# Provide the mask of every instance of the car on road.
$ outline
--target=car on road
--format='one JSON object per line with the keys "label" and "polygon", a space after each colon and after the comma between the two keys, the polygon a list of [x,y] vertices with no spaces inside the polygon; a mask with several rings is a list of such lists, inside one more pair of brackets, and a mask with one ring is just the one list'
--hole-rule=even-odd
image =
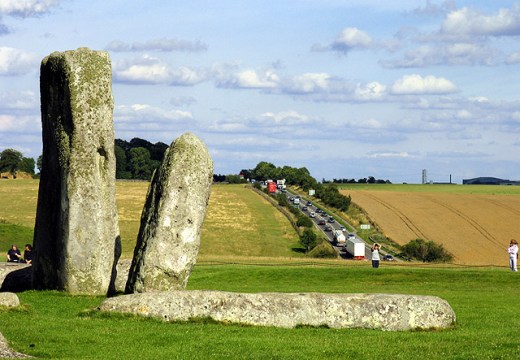
{"label": "car on road", "polygon": [[353,233],[349,233],[348,235],[348,239],[355,239],[355,234]]}
{"label": "car on road", "polygon": [[388,254],[384,256],[383,259],[385,261],[394,261],[394,257],[392,255]]}
{"label": "car on road", "polygon": [[311,218],[313,218],[317,215],[316,214],[315,212],[311,212],[310,215]]}
{"label": "car on road", "polygon": [[323,219],[321,219],[318,221],[318,225],[325,225],[326,223],[327,222]]}
{"label": "car on road", "polygon": [[347,231],[345,227],[344,226],[340,226],[340,230],[343,232],[346,232]]}
{"label": "car on road", "polygon": [[325,226],[324,230],[328,232],[332,231],[332,227],[330,225],[326,225],[328,226]]}
{"label": "car on road", "polygon": [[311,201],[307,201],[307,206],[312,206],[312,202]]}
{"label": "car on road", "polygon": [[307,211],[308,209],[308,207],[307,206],[303,206],[302,209],[302,211]]}
{"label": "car on road", "polygon": [[329,223],[334,223],[335,221],[335,220],[331,215],[328,220]]}

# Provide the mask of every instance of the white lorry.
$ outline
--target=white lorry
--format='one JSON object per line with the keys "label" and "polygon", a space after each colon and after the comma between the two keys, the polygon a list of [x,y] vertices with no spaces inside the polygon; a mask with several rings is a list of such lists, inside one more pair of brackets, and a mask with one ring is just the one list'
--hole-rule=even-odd
{"label": "white lorry", "polygon": [[349,236],[347,240],[346,241],[346,249],[349,254],[353,256],[354,259],[361,259],[361,260],[365,258],[365,243],[361,240],[357,238],[354,236]]}
{"label": "white lorry", "polygon": [[333,232],[334,237],[334,241],[337,245],[342,246],[344,246],[346,242],[346,238],[342,230],[334,230],[334,234]]}

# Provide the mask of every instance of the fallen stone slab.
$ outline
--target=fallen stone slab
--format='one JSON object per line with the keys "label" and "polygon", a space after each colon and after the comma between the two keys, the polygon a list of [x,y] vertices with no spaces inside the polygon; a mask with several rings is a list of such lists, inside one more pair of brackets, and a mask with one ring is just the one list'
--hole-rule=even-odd
{"label": "fallen stone slab", "polygon": [[259,326],[269,326],[287,328],[293,328],[300,325],[313,326],[326,326],[332,328],[362,328],[401,331],[420,329],[441,329],[451,327],[456,319],[454,311],[446,301],[437,297],[429,296],[382,294],[334,294],[312,293],[238,293],[215,291],[179,291],[133,294],[106,299],[99,307],[100,311],[128,313],[157,318],[167,321],[185,321],[198,318],[210,318],[216,321]]}
{"label": "fallen stone slab", "polygon": [[9,292],[1,292],[0,295],[0,306],[5,307],[16,307],[20,305],[20,302],[18,297],[15,293]]}
{"label": "fallen stone slab", "polygon": [[7,341],[4,336],[0,333],[0,358],[4,359],[7,358],[30,358],[32,357],[15,351],[11,349],[10,348]]}

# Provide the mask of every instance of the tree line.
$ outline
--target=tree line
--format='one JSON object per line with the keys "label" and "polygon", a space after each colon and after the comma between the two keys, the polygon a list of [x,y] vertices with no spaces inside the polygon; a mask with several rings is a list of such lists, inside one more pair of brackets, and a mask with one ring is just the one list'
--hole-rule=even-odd
{"label": "tree line", "polygon": [[287,185],[292,185],[300,187],[304,191],[315,190],[315,197],[319,198],[327,205],[343,211],[347,211],[351,202],[351,197],[340,194],[336,185],[332,183],[324,184],[319,182],[311,176],[309,171],[305,167],[299,168],[295,168],[287,166],[277,167],[271,163],[262,161],[252,170],[242,170],[242,172],[246,172],[250,179],[260,181],[285,179]]}
{"label": "tree line", "polygon": [[4,172],[11,173],[15,178],[17,172],[24,172],[34,176],[35,172],[35,168],[36,164],[33,158],[24,157],[21,152],[10,148],[3,150],[0,154],[0,172]]}
{"label": "tree line", "polygon": [[361,178],[357,180],[352,178],[350,179],[345,178],[339,179],[334,178],[332,181],[330,181],[323,179],[322,183],[329,183],[329,182],[341,184],[352,184],[356,183],[363,184],[391,184],[391,180],[376,179],[372,176],[367,177],[369,178]]}

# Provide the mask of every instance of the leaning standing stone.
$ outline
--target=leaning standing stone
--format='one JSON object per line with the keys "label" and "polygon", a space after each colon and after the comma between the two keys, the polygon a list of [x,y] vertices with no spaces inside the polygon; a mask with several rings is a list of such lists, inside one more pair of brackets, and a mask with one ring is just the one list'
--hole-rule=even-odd
{"label": "leaning standing stone", "polygon": [[113,119],[113,101],[111,87],[111,64],[108,53],[82,48],[73,51],[55,52],[42,60],[40,79],[43,143],[42,169],[39,189],[34,241],[36,256],[33,266],[33,286],[38,289],[59,289],[74,294],[106,294],[115,276],[113,272],[120,250],[120,243],[115,194],[115,165]]}
{"label": "leaning standing stone", "polygon": [[148,191],[146,202],[142,213],[139,233],[126,287],[126,293],[162,291],[185,288],[199,249],[201,229],[205,216],[209,198],[213,172],[213,163],[205,145],[197,137],[190,133],[186,133],[174,141],[167,151],[161,165],[154,175]]}

